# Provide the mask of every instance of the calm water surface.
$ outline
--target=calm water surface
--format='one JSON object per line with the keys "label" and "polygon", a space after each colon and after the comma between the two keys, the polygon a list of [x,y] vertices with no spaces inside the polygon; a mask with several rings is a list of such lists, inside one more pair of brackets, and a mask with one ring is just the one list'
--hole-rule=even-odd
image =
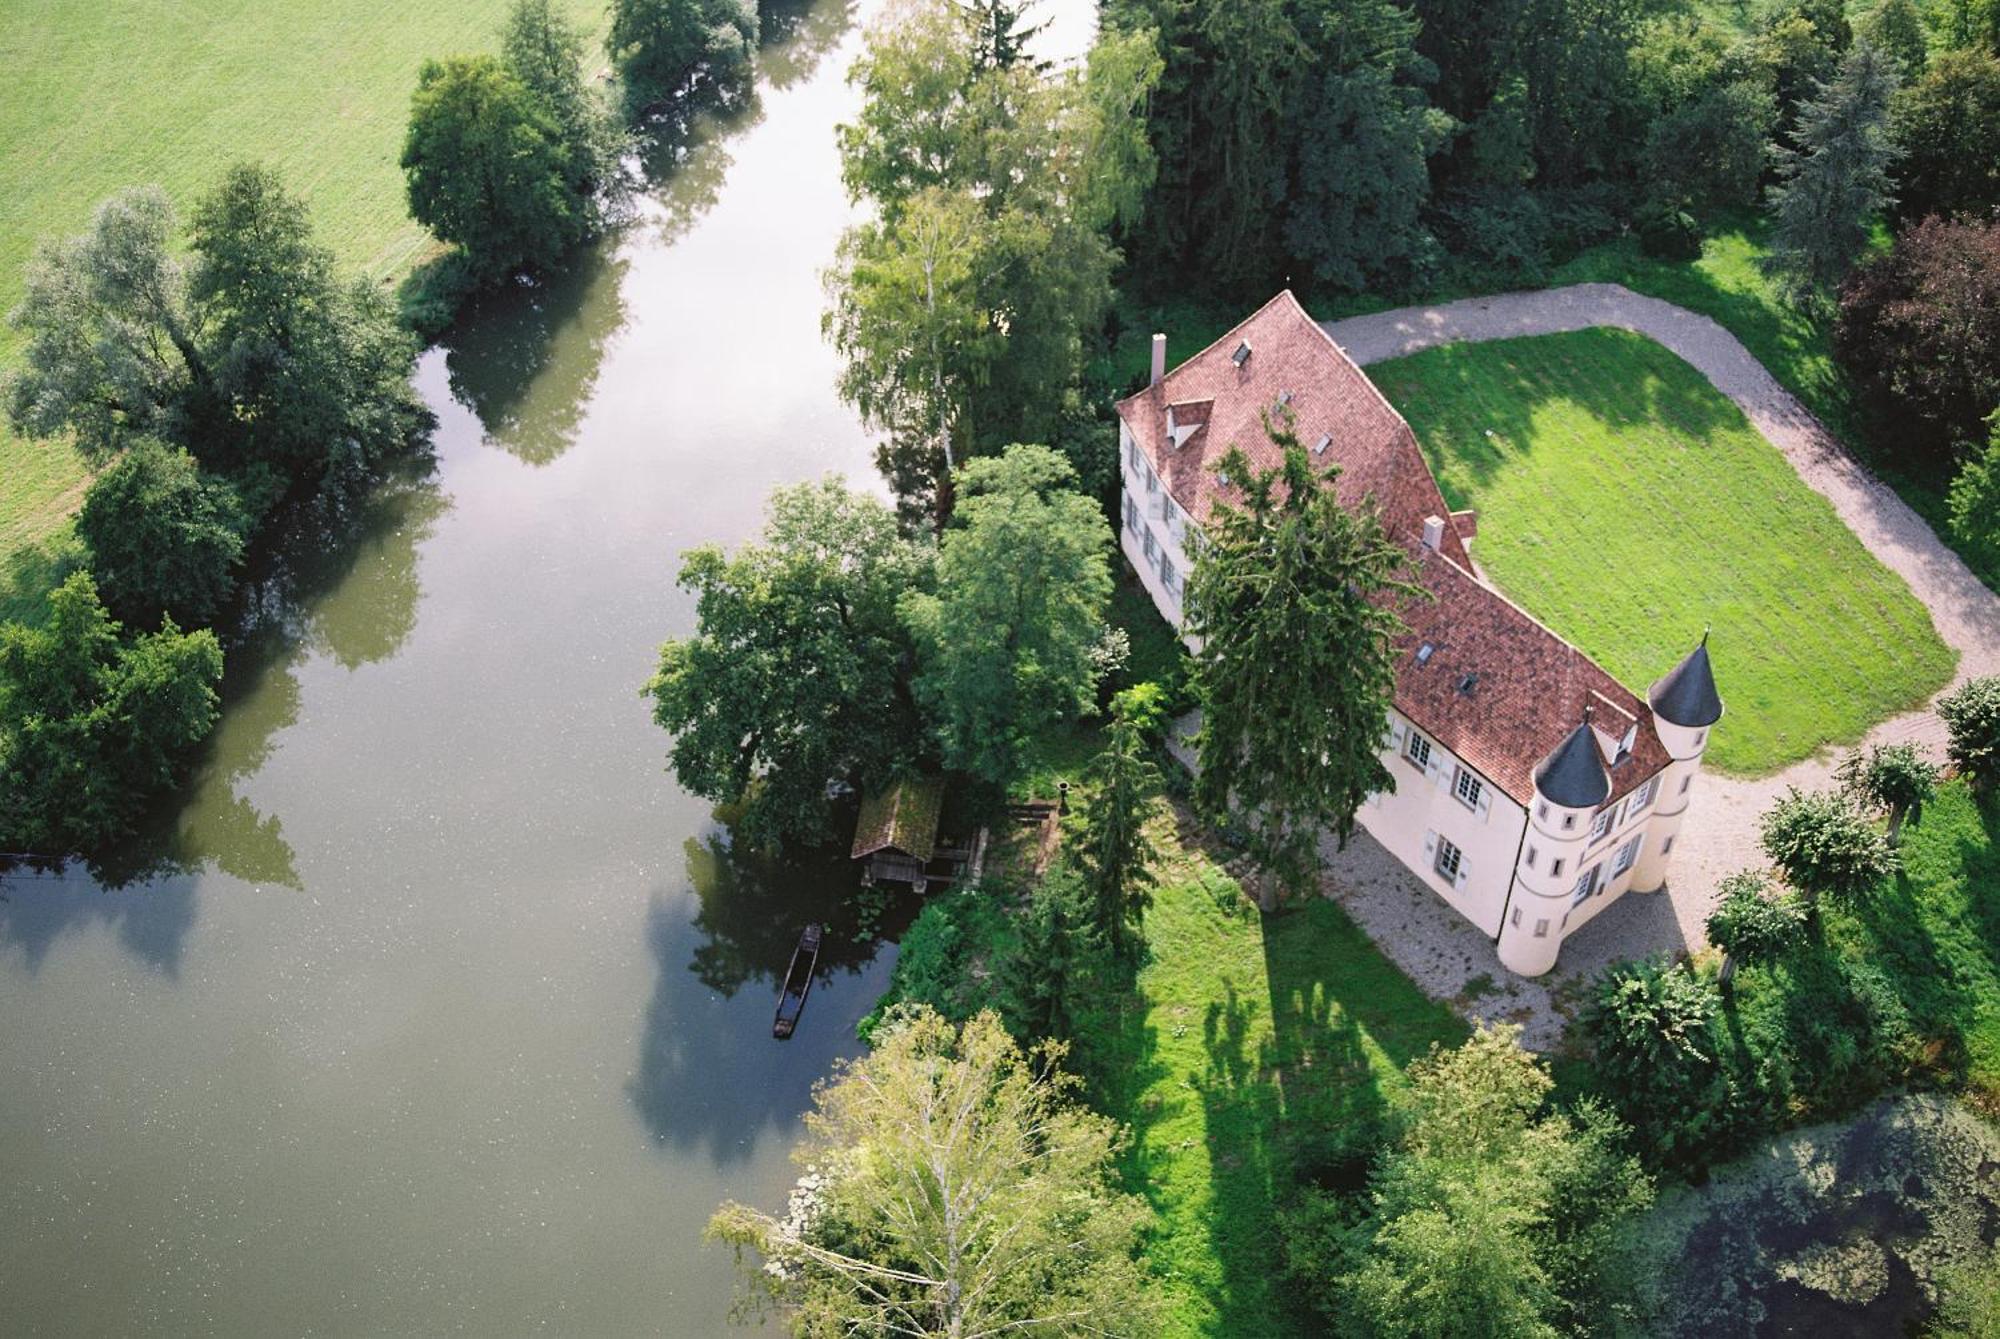
{"label": "calm water surface", "polygon": [[[211,762],[149,850],[181,871],[136,879],[116,868],[0,879],[0,1333],[723,1333],[733,1282],[728,1251],[699,1244],[700,1225],[724,1196],[780,1204],[801,1110],[882,986],[893,953],[854,926],[841,865],[776,867],[732,852],[726,827],[663,772],[665,741],[638,695],[662,638],[691,628],[692,604],[670,581],[682,548],[751,535],[770,487],[838,470],[874,486],[869,438],[832,392],[837,363],[819,339],[820,273],[848,219],[831,130],[856,104],[843,79],[870,9],[825,0],[779,17],[754,100],[698,129],[630,232],[547,289],[493,304],[420,366],[419,385],[439,416],[436,469],[384,490],[354,534],[300,544],[265,582],[251,646],[239,654]],[[769,1039],[773,992],[801,922],[833,920],[825,971],[795,1041]],[[1071,0],[1043,44],[1060,55],[1086,40],[1090,7]]]}

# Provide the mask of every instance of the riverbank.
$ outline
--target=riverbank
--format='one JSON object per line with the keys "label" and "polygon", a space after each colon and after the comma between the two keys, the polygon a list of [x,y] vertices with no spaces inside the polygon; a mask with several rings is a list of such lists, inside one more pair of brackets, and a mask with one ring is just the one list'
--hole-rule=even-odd
{"label": "riverbank", "polygon": [[[317,237],[344,267],[393,286],[436,246],[408,216],[398,160],[417,69],[425,59],[460,52],[497,50],[501,10],[477,0],[410,6],[383,0],[310,0],[278,7],[235,1],[165,11],[124,0],[103,4],[28,6],[9,17],[10,77],[0,89],[0,176],[11,188],[0,201],[0,313],[11,311],[23,295],[23,270],[39,238],[77,233],[102,199],[130,186],[157,183],[185,207],[234,162],[250,158],[276,167],[311,207]],[[22,439],[0,424],[0,618],[39,617],[43,596],[75,552],[70,522],[88,481],[85,465],[66,445]],[[556,0],[594,48],[606,22],[606,8],[595,0]],[[21,346],[10,328],[0,327],[0,367],[12,362]]]}

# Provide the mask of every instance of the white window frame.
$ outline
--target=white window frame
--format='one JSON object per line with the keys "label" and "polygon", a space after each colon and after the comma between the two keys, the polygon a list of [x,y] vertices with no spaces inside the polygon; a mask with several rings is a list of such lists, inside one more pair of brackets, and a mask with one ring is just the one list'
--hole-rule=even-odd
{"label": "white window frame", "polygon": [[1454,796],[1468,809],[1477,812],[1484,784],[1479,778],[1463,766],[1457,768],[1453,789]]}
{"label": "white window frame", "polygon": [[1586,844],[1594,844],[1609,835],[1615,824],[1618,806],[1611,805],[1599,811],[1593,821]]}
{"label": "white window frame", "polygon": [[1126,528],[1133,533],[1138,533],[1140,526],[1140,512],[1137,500],[1128,494],[1125,499],[1125,516]]}
{"label": "white window frame", "polygon": [[1644,832],[1639,832],[1619,847],[1613,860],[1610,878],[1614,879],[1623,874],[1635,864],[1644,838]]}
{"label": "white window frame", "polygon": [[1577,905],[1596,893],[1603,885],[1598,880],[1604,864],[1600,861],[1591,865],[1574,883],[1572,889],[1572,906]]}
{"label": "white window frame", "polygon": [[1660,777],[1656,774],[1641,784],[1626,801],[1626,810],[1628,815],[1635,814],[1652,804],[1658,792]]}
{"label": "white window frame", "polygon": [[1149,526],[1142,528],[1141,532],[1143,553],[1149,562],[1156,562],[1158,552],[1158,544]]}
{"label": "white window frame", "polygon": [[1413,727],[1408,733],[1404,748],[1405,758],[1421,769],[1427,770],[1430,764],[1432,748],[1431,742]]}
{"label": "white window frame", "polygon": [[1460,880],[1464,867],[1463,850],[1441,834],[1437,838],[1436,851],[1433,862],[1434,871],[1455,887]]}
{"label": "white window frame", "polygon": [[1159,572],[1163,586],[1169,594],[1178,597],[1181,589],[1181,580],[1177,570],[1164,544],[1159,555]]}

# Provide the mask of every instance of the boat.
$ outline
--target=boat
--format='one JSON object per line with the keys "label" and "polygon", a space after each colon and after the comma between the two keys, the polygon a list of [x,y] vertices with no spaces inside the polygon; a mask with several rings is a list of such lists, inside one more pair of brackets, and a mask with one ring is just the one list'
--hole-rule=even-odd
{"label": "boat", "polygon": [[793,955],[779,994],[773,1029],[774,1039],[787,1039],[791,1037],[804,1008],[816,967],[822,936],[822,927],[817,923],[810,923],[804,929]]}

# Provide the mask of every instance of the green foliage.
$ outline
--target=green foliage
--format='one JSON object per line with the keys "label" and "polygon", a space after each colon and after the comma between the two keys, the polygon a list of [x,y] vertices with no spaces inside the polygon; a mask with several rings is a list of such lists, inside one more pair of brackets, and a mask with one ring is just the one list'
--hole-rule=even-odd
{"label": "green foliage", "polygon": [[1806,793],[1789,786],[1786,793],[1761,819],[1759,844],[1790,883],[1815,899],[1822,894],[1844,900],[1858,900],[1875,894],[1897,869],[1896,853],[1885,837],[1840,791]]}
{"label": "green foliage", "polygon": [[1574,1115],[1543,1113],[1552,1084],[1543,1064],[1518,1046],[1518,1028],[1481,1026],[1463,1045],[1414,1064],[1400,1138],[1376,1167],[1367,1215],[1341,1243],[1344,1268],[1328,1277],[1291,1254],[1291,1266],[1340,1333],[1448,1339],[1452,1336],[1612,1334],[1633,1331],[1632,1280],[1623,1260],[1622,1227],[1652,1203],[1652,1183],[1622,1147],[1624,1129],[1601,1108],[1587,1106]]}
{"label": "green foliage", "polygon": [[1914,223],[1936,214],[1948,217],[1980,214],[2000,204],[2000,57],[1971,49],[1941,51],[1926,70],[1898,92],[1892,104],[1892,131],[1902,156],[1897,169],[1898,215]]}
{"label": "green foliage", "polygon": [[165,614],[179,623],[200,626],[213,622],[233,590],[236,567],[241,561],[247,524],[233,487],[202,472],[187,451],[141,437],[92,483],[79,515],[78,526],[101,597],[113,616],[126,623],[151,626]]}
{"label": "green foliage", "polygon": [[992,1334],[1007,1330],[1148,1335],[1157,1327],[1157,1308],[1132,1258],[1151,1215],[1141,1199],[1119,1192],[1115,1160],[1124,1139],[1119,1127],[1073,1102],[1075,1083],[1057,1068],[1060,1046],[1022,1053],[990,1011],[959,1027],[920,1008],[876,1031],[874,1050],[816,1089],[805,1142],[794,1154],[804,1171],[784,1218],[726,1203],[710,1222],[710,1235],[757,1251],[762,1261],[742,1261],[750,1293],[780,1303],[793,1334],[819,1336],[871,1330],[921,1336]]}
{"label": "green foliage", "polygon": [[1773,893],[1760,875],[1741,871],[1722,880],[1719,901],[1705,923],[1709,941],[1739,962],[1761,962],[1776,959],[1802,941],[1807,923],[1807,907],[1794,895],[1783,892]]}
{"label": "green foliage", "polygon": [[1915,0],[1882,0],[1862,22],[1858,35],[1897,61],[1905,82],[1918,78],[1925,72],[1929,57],[1929,37],[1923,9]]}
{"label": "green foliage", "polygon": [[0,627],[0,845],[57,856],[94,847],[129,832],[148,798],[172,782],[193,747],[206,737],[219,712],[216,690],[222,671],[222,652],[212,632],[180,633],[171,621],[123,646],[88,573],[78,572],[50,594],[47,623],[38,629],[11,623]]}
{"label": "green foliage", "polygon": [[1119,256],[1106,237],[1112,224],[1133,219],[1154,165],[1143,135],[1142,107],[1159,69],[1148,35],[1099,40],[1082,69],[1049,72],[1018,58],[999,60],[991,10],[925,0],[873,28],[851,76],[865,98],[858,118],[839,129],[844,179],[852,196],[875,206],[875,219],[848,230],[828,279],[827,334],[845,358],[841,392],[885,438],[879,460],[908,517],[949,515],[949,471],[1011,441],[1056,439],[1080,411],[1077,396],[1087,339],[1095,335],[1111,300],[1110,275]]}
{"label": "green foliage", "polygon": [[444,241],[461,247],[480,278],[491,281],[522,269],[550,269],[591,232],[593,210],[575,178],[575,163],[554,114],[521,79],[492,57],[455,57],[423,64],[412,100],[409,127],[400,162],[406,173],[411,214]]}
{"label": "green foliage", "polygon": [[597,207],[622,195],[626,184],[621,157],[630,146],[606,101],[587,83],[585,40],[579,29],[549,0],[515,0],[502,33],[502,62],[542,104],[558,129],[558,141],[569,157],[568,181],[574,191]]}
{"label": "green foliage", "polygon": [[1718,1057],[1712,1026],[1722,1004],[1713,983],[1659,960],[1617,962],[1603,973],[1581,1018],[1583,1035],[1593,1049],[1595,1082],[1632,1126],[1636,1145],[1651,1165],[1692,1169],[1738,1138],[1729,1082]]}
{"label": "green foliage", "polygon": [[635,111],[672,99],[702,76],[725,86],[742,76],[748,66],[759,35],[757,9],[741,0],[613,0],[606,48],[626,87],[628,101]]}
{"label": "green foliage", "polygon": [[1146,909],[1150,906],[1159,852],[1145,830],[1163,780],[1151,759],[1152,733],[1157,727],[1164,695],[1159,686],[1149,683],[1124,691],[1114,699],[1106,747],[1092,762],[1089,774],[1092,789],[1076,831],[1075,851],[1090,898],[1089,922],[1114,954],[1124,957],[1136,949]]}
{"label": "green foliage", "polygon": [[1937,711],[1948,729],[1948,755],[1953,765],[1980,791],[1989,791],[2000,785],[2000,674],[1972,679],[1938,700]]}
{"label": "green foliage", "polygon": [[978,887],[959,887],[930,898],[898,942],[898,953],[887,990],[857,1028],[862,1041],[871,1041],[876,1030],[901,1007],[923,1006],[954,1023],[963,1023],[993,1002],[996,987],[1011,963],[1021,958],[1022,928],[998,894]]}
{"label": "green foliage", "polygon": [[1093,708],[1097,673],[1092,654],[1102,635],[1112,584],[1107,556],[1111,535],[1097,504],[1070,489],[1075,476],[1065,461],[1045,447],[1016,445],[997,457],[974,461],[959,472],[957,522],[940,540],[937,591],[912,591],[902,600],[902,614],[917,648],[920,669],[913,688],[931,716],[947,764],[1003,787],[1020,772],[1035,733]]}
{"label": "green foliage", "polygon": [[1669,204],[1650,208],[1638,218],[1635,229],[1641,248],[1646,255],[1658,258],[1686,260],[1697,258],[1701,252],[1701,236],[1695,219],[1683,209]]}
{"label": "green foliage", "polygon": [[816,843],[829,835],[829,783],[876,784],[907,763],[920,732],[906,686],[912,652],[896,613],[897,601],[929,584],[932,551],[901,536],[887,507],[831,478],[774,491],[761,542],[743,546],[733,558],[710,546],[684,554],[678,583],[696,596],[697,632],[662,647],[660,668],[643,691],[654,700],[655,721],[675,735],[671,763],[682,786],[711,800],[745,805],[737,828],[755,844]]}
{"label": "green foliage", "polygon": [[2000,414],[1992,419],[1987,445],[1964,462],[1952,484],[1949,496],[1950,533],[1969,564],[1991,585],[2000,585]]}
{"label": "green foliage", "polygon": [[1003,1016],[1010,1032],[1025,1042],[1071,1038],[1076,1032],[1076,1016],[1087,991],[1102,975],[1100,958],[1105,944],[1093,922],[1093,909],[1088,889],[1072,867],[1057,866],[1035,888],[1018,921],[1019,940],[1014,952],[1001,960],[998,984]]}
{"label": "green foliage", "polygon": [[1933,1339],[2000,1339],[2000,1248],[1987,1247],[1979,1257],[1944,1275],[1941,1282],[1938,1317],[1927,1332]]}
{"label": "green foliage", "polygon": [[1860,267],[1842,291],[1834,348],[1899,453],[1921,465],[1948,462],[1985,436],[1985,421],[2000,404],[2000,220],[1953,222],[1931,218],[1902,231],[1891,250]]}
{"label": "green foliage", "polygon": [[1767,267],[1793,301],[1816,302],[1845,277],[1867,245],[1873,219],[1892,198],[1889,170],[1897,151],[1888,134],[1889,104],[1899,76],[1892,60],[1866,42],[1856,45],[1833,80],[1820,86],[1818,94],[1799,108],[1795,146],[1779,145],[1777,186],[1772,189],[1771,204],[1775,225]]}
{"label": "green foliage", "polygon": [[[1686,202],[1703,213],[1753,203],[1769,156],[1769,138],[1777,113],[1771,94],[1754,78],[1724,79],[1662,112],[1648,133],[1643,159],[1657,199]],[[1693,249],[1649,250],[1648,254],[1677,259],[1696,259],[1701,254],[1698,239]]]}
{"label": "green foliage", "polygon": [[100,461],[136,434],[150,433],[190,449],[207,466],[230,473],[267,500],[297,481],[345,481],[415,438],[430,422],[407,379],[416,348],[370,286],[341,287],[327,253],[314,242],[305,208],[268,169],[245,163],[232,168],[193,213],[191,267],[171,255],[174,215],[158,190],[134,190],[104,203],[83,237],[43,245],[31,274],[29,298],[13,319],[30,339],[25,369],[12,383],[11,410],[17,430],[45,435],[71,430],[84,453]]}
{"label": "green foliage", "polygon": [[1836,775],[1850,796],[1860,803],[1889,811],[1888,843],[1895,846],[1904,821],[1920,822],[1924,805],[1934,797],[1940,770],[1920,753],[1914,744],[1880,745],[1845,757]]}
{"label": "green foliage", "polygon": [[1252,833],[1256,851],[1289,890],[1303,892],[1317,871],[1319,833],[1331,827],[1344,845],[1363,799],[1394,784],[1378,754],[1395,681],[1389,643],[1405,626],[1391,604],[1418,591],[1401,577],[1406,555],[1384,535],[1377,513],[1341,506],[1334,487],[1337,469],[1316,476],[1288,421],[1266,423],[1272,442],[1283,451],[1283,468],[1259,471],[1234,447],[1217,468],[1243,489],[1244,505],[1223,508],[1208,527],[1187,586],[1187,631],[1200,642],[1193,675],[1203,712],[1195,800],[1212,815],[1237,815]]}

